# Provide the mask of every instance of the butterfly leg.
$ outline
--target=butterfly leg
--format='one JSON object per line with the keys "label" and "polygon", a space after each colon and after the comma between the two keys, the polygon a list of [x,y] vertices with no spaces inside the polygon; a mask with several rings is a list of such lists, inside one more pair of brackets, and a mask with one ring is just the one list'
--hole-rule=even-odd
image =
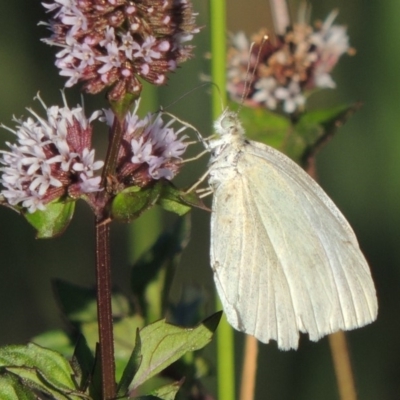
{"label": "butterfly leg", "polygon": [[182,160],[181,162],[182,164],[185,163],[189,162],[194,161],[200,158],[204,155],[210,152],[208,151],[210,150],[205,150],[195,156],[187,159]]}
{"label": "butterfly leg", "polygon": [[205,188],[196,190],[196,193],[199,194],[199,198],[204,198],[212,194],[215,191],[210,187]]}
{"label": "butterfly leg", "polygon": [[187,194],[191,192],[199,186],[208,176],[211,169],[212,168],[208,168],[206,172],[188,189],[183,193]]}

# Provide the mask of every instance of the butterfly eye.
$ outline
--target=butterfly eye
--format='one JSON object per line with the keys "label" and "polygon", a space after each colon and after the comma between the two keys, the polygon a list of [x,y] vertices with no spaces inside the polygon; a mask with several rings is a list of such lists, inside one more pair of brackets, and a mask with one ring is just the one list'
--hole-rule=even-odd
{"label": "butterfly eye", "polygon": [[229,115],[225,117],[221,120],[221,127],[225,130],[232,129],[230,128],[234,127],[234,121],[230,115]]}

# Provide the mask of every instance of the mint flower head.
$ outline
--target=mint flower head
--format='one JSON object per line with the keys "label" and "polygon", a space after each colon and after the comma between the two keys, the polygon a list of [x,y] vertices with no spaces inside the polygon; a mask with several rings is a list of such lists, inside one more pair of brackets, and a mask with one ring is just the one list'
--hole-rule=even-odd
{"label": "mint flower head", "polygon": [[228,92],[233,100],[240,102],[245,91],[248,67],[251,73],[255,71],[253,78],[246,93],[245,104],[254,107],[265,107],[271,110],[280,109],[289,115],[303,109],[306,101],[306,97],[313,89],[332,88],[336,86],[330,74],[331,71],[343,54],[352,52],[345,27],[332,24],[338,13],[333,11],[323,23],[317,23],[315,29],[307,23],[305,15],[300,14],[299,21],[286,31],[285,35],[276,35],[275,40],[263,39],[269,34],[265,28],[251,38],[255,45],[250,46],[250,42],[245,35],[241,32],[233,36],[231,41],[232,45],[228,54]]}
{"label": "mint flower head", "polygon": [[10,151],[1,151],[0,162],[3,166],[0,169],[2,173],[0,182],[4,188],[1,193],[11,206],[20,205],[31,213],[37,210],[44,210],[47,203],[66,195],[75,198],[85,194],[99,191],[100,177],[95,177],[94,172],[103,167],[103,162],[94,160],[95,154],[91,147],[92,129],[90,123],[99,116],[100,112],[94,112],[88,120],[85,116],[82,107],[69,108],[64,97],[64,107],[53,106],[47,107],[38,95],[38,98],[47,112],[47,118],[42,118],[32,110],[28,109],[32,116],[25,120],[13,118],[16,123],[15,130],[1,125],[17,137],[17,144],[7,142]]}
{"label": "mint flower head", "polygon": [[62,48],[57,54],[56,66],[60,69],[60,75],[67,77],[66,87],[70,87],[79,82],[83,82],[85,91],[89,93],[98,93],[106,87],[113,87],[109,95],[112,100],[118,100],[127,92],[139,94],[142,88],[138,77],[156,85],[166,84],[168,73],[175,70],[179,64],[190,57],[192,48],[186,44],[199,30],[195,25],[195,15],[189,0],[140,0],[136,1],[122,0],[55,0],[51,3],[42,4],[53,16],[49,23],[45,23],[52,32],[51,37],[43,40],[48,44]]}
{"label": "mint flower head", "polygon": [[[168,123],[164,124],[161,113],[154,115],[149,114],[141,120],[136,113],[140,104],[138,100],[135,109],[132,113],[128,113],[125,119],[124,128],[124,134],[118,156],[117,175],[117,181],[124,186],[130,186],[135,185],[143,187],[154,181],[163,178],[169,180],[173,179],[179,171],[182,161],[181,157],[188,145],[183,141],[188,137],[185,135],[180,135],[185,128],[183,127],[176,131],[170,126],[176,121],[172,118]],[[111,110],[104,110],[105,120],[110,127],[113,125],[114,115]]]}

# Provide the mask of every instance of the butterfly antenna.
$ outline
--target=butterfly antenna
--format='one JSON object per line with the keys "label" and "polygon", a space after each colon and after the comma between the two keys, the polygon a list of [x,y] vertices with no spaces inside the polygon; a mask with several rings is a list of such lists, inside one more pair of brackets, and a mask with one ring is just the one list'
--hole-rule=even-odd
{"label": "butterfly antenna", "polygon": [[[248,96],[251,86],[251,84],[253,80],[258,67],[262,49],[265,43],[269,39],[268,35],[264,35],[261,42],[257,55],[256,61],[253,69],[251,72],[251,76],[250,74],[251,58],[252,51],[254,47],[255,43],[256,42],[252,42],[250,46],[249,55],[249,60],[247,66],[246,74],[245,79],[245,85],[238,110],[238,112],[240,111],[244,103],[245,98]],[[250,75],[250,79],[249,80],[249,75]]]}
{"label": "butterfly antenna", "polygon": [[159,111],[162,112],[163,112],[177,103],[187,96],[194,92],[195,91],[203,87],[208,85],[212,85],[215,86],[219,93],[220,95],[221,93],[219,87],[213,82],[205,82],[191,89],[180,96],[175,100],[166,106],[164,107],[160,107]]}

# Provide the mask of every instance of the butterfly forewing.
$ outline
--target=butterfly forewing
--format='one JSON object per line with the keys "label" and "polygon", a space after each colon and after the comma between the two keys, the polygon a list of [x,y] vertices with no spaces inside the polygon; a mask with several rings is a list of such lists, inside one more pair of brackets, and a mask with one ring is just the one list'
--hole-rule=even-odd
{"label": "butterfly forewing", "polygon": [[317,340],[323,335],[342,329],[350,329],[367,324],[376,318],[377,304],[374,285],[365,259],[360,250],[355,236],[350,226],[334,204],[318,185],[296,164],[281,153],[263,144],[243,140],[227,146],[212,160],[211,181],[215,189],[213,201],[211,228],[211,259],[216,285],[229,322],[236,328],[253,335],[265,343],[274,338],[282,349],[297,348],[299,331],[308,332],[311,340]]}

